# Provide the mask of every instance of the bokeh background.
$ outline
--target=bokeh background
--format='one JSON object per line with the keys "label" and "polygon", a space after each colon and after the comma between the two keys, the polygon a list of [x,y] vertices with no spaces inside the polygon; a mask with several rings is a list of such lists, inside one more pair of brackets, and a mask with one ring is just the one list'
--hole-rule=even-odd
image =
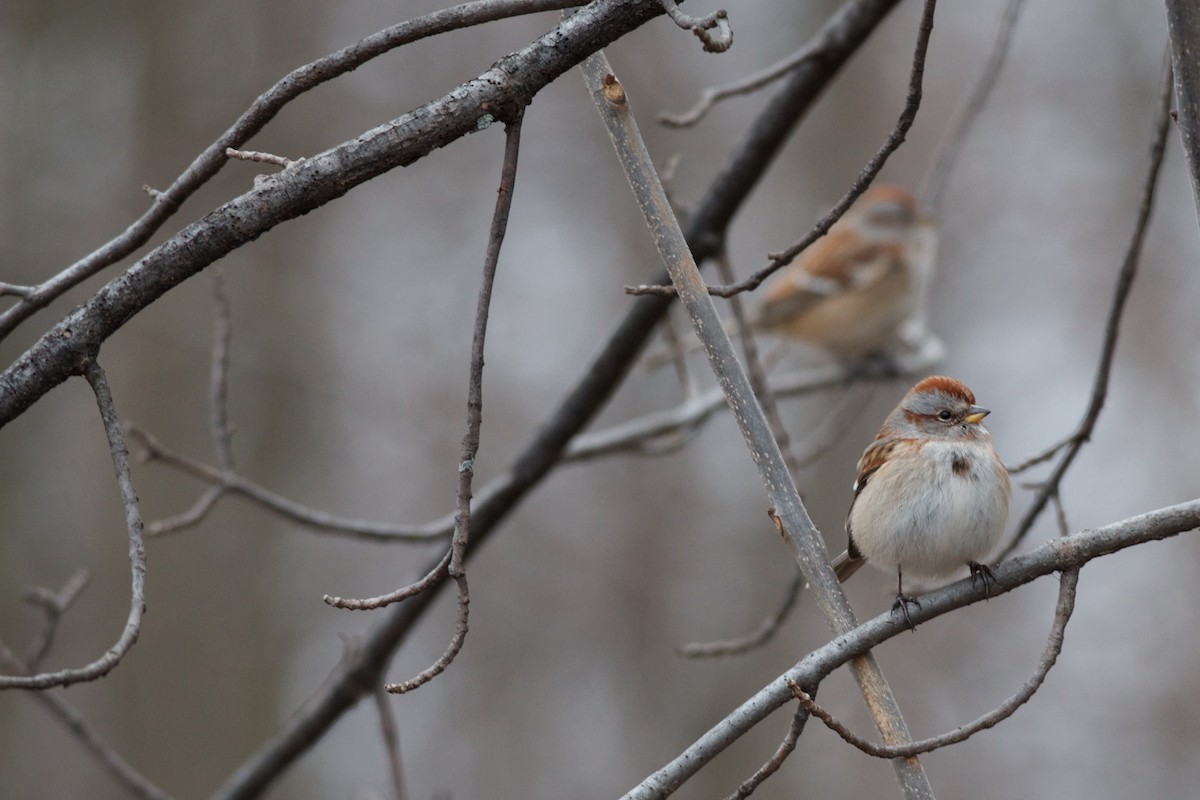
{"label": "bokeh background", "polygon": [[[828,636],[814,607],[803,605],[773,643],[744,658],[693,663],[673,655],[677,643],[746,633],[780,601],[793,568],[765,516],[765,495],[731,417],[720,415],[683,451],[659,459],[616,458],[555,471],[473,561],[471,635],[454,667],[422,690],[395,700],[410,797],[608,797],[623,793]],[[239,466],[256,482],[318,508],[371,519],[426,521],[451,510],[465,406],[470,325],[504,142],[499,127],[458,142],[267,235],[223,260],[235,315],[230,404]],[[1071,432],[1088,400],[1106,308],[1138,204],[1167,29],[1159,4],[1029,0],[1014,37],[1010,60],[946,190],[932,327],[948,346],[944,371],[965,380],[994,412],[988,424],[1004,457],[1016,462]],[[148,205],[141,186],[165,186],[256,97],[287,71],[393,23],[440,7],[440,2],[0,1],[0,281],[37,283],[119,233]],[[198,529],[149,543],[148,613],[139,643],[110,678],[65,693],[128,760],[178,799],[205,796],[278,730],[372,617],[325,607],[322,594],[374,595],[414,578],[431,549],[346,542],[300,530],[238,500],[226,500]],[[1200,781],[1199,543],[1189,535],[1104,558],[1085,569],[1063,656],[1035,700],[998,728],[924,759],[940,797],[1188,797]],[[652,247],[577,71],[538,94],[527,115],[516,199],[496,288],[488,344],[479,486],[500,472],[576,378],[630,303],[620,289],[657,271]],[[1140,273],[1123,327],[1110,398],[1095,436],[1063,484],[1067,518],[1076,530],[1198,496],[1198,224],[1174,132]],[[57,587],[82,565],[94,581],[62,625],[49,667],[86,664],[116,639],[128,608],[125,533],[102,431],[86,384],[71,380],[0,431],[0,639],[20,650],[39,619],[18,597],[26,584]],[[743,273],[798,237],[839,197],[894,124],[904,96],[920,5],[909,1],[893,14],[830,87],[734,223],[730,252]],[[658,161],[680,155],[673,191],[683,205],[696,200],[764,98],[736,98],[686,132],[654,126],[654,113],[689,107],[702,87],[739,78],[795,50],[838,5],[766,0],[729,7],[737,41],[726,55],[703,54],[693,37],[660,18],[608,49]],[[1052,616],[1056,581],[1048,580],[920,627],[877,651],[917,737],[973,719],[1014,692],[1034,667]],[[429,39],[382,58],[297,100],[248,146],[293,157],[319,152],[443,93],[552,26],[551,14]],[[196,277],[137,317],[103,347],[119,411],[181,452],[208,460],[206,388],[213,321],[208,277]],[[1001,2],[945,3],[938,11],[919,118],[883,177],[916,187],[992,43]],[[83,749],[27,695],[0,694],[0,795],[16,798],[125,797]],[[862,409],[840,442],[800,476],[812,516],[838,550],[855,459],[908,382],[784,403],[791,435],[800,441],[837,403]],[[375,712],[368,702],[349,714],[268,793],[271,798],[386,797],[387,779]],[[760,796],[893,797],[892,771],[811,724],[793,757]],[[700,773],[679,797],[725,796],[773,751],[790,718],[782,711]],[[681,391],[668,371],[634,374],[599,422],[600,427],[677,404]],[[444,596],[394,660],[390,679],[408,678],[440,654],[453,628],[453,598]],[[157,464],[134,473],[148,520],[187,508],[203,487]],[[231,163],[184,207],[155,242],[250,186],[259,165]],[[109,270],[31,320],[0,345],[4,365],[114,272]],[[871,727],[844,670],[822,686],[822,701],[857,730]],[[865,570],[847,589],[863,617],[887,610],[892,581]],[[1031,533],[1031,545],[1055,534],[1050,517]],[[1031,495],[1017,490],[1014,519]]]}

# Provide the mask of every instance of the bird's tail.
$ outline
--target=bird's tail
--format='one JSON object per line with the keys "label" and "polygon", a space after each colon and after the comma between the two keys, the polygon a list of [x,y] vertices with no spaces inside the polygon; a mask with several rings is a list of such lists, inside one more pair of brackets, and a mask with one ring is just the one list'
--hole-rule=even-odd
{"label": "bird's tail", "polygon": [[861,556],[853,556],[846,550],[831,562],[839,582],[844,582],[856,572],[867,560]]}

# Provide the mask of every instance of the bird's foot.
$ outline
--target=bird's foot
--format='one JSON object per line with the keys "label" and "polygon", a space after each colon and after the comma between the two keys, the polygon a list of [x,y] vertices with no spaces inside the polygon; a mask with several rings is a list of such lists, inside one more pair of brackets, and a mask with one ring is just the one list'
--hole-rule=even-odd
{"label": "bird's foot", "polygon": [[990,598],[992,585],[996,580],[991,568],[985,564],[978,562],[972,561],[967,564],[970,571],[973,588],[981,581],[983,585],[986,599]]}
{"label": "bird's foot", "polygon": [[912,622],[908,607],[909,603],[919,610],[921,606],[920,602],[916,598],[902,594],[898,594],[892,609],[893,614],[898,610],[904,622],[911,631],[915,631],[915,624]]}

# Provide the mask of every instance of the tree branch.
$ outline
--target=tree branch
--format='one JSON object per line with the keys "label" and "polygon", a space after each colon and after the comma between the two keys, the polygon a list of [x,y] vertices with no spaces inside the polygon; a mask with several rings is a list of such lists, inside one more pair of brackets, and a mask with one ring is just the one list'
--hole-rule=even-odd
{"label": "tree branch", "polygon": [[167,189],[150,191],[154,201],[149,209],[120,235],[52,278],[35,287],[14,287],[0,283],[0,296],[7,294],[22,297],[21,301],[0,314],[0,341],[23,321],[77,284],[136,251],[179,209],[183,202],[219,171],[228,160],[227,149],[239,147],[264,128],[284,106],[311,89],[349,72],[391,50],[423,38],[508,17],[579,5],[577,0],[477,0],[440,11],[387,28],[352,45],[294,70],[257,98],[229,129],[203,151]]}
{"label": "tree branch", "polygon": [[[912,622],[922,624],[965,605],[997,597],[1042,576],[1083,566],[1090,561],[1130,547],[1196,530],[1200,523],[1200,498],[1133,517],[1099,528],[1052,539],[1034,550],[992,567],[996,580],[987,588],[973,585],[969,577],[921,596],[921,606],[913,609]],[[780,707],[794,699],[787,681],[813,687],[826,678],[833,670],[891,638],[910,630],[905,622],[888,611],[839,636],[805,656],[799,663],[752,696],[677,756],[623,796],[623,800],[643,800],[666,797],[712,759]]]}
{"label": "tree branch", "polygon": [[142,523],[137,496],[133,486],[128,452],[105,373],[96,361],[90,361],[81,367],[84,375],[94,392],[107,439],[126,518],[129,554],[131,565],[131,604],[126,623],[117,641],[99,658],[84,667],[32,675],[0,676],[0,689],[18,688],[31,689],[43,689],[95,680],[109,673],[122,659],[138,638],[142,617],[145,611],[145,583],[146,561],[142,535]]}
{"label": "tree branch", "polygon": [[0,376],[0,427],[14,419],[53,387],[81,371],[83,363],[96,355],[102,343],[139,312],[187,278],[284,221],[304,214],[341,196],[353,188],[396,167],[411,164],[432,151],[498,121],[510,121],[542,88],[588,55],[663,12],[658,0],[596,0],[520,51],[501,59],[491,69],[438,99],[274,175],[264,177],[252,190],[234,199],[179,232],[113,280],[43,336]]}
{"label": "tree branch", "polygon": [[[831,629],[841,634],[857,623],[831,566],[824,542],[808,515],[764,413],[741,366],[666,197],[627,101],[616,102],[607,88],[617,84],[602,51],[585,60],[582,67],[589,90],[607,128],[638,205],[664,264],[709,358],[710,366],[725,394],[767,492],[772,518],[809,582]],[[869,653],[854,662],[853,672],[878,727],[889,743],[909,742],[906,726],[880,668]],[[893,760],[893,766],[907,798],[933,797],[927,777],[916,758]],[[927,0],[927,12],[933,9],[935,0]]]}
{"label": "tree branch", "polygon": [[[894,7],[899,0],[849,0],[826,22],[814,38],[821,43],[824,57],[802,66],[783,83],[732,151],[689,219],[687,234],[694,257],[704,259],[715,253],[731,220],[786,141],[789,134],[834,75]],[[489,497],[473,505],[472,538],[467,557],[487,540],[510,511],[558,464],[568,443],[607,403],[670,304],[663,298],[646,297],[638,299],[601,350],[544,425],[525,446]],[[321,688],[293,717],[289,725],[248,759],[213,796],[213,800],[246,800],[257,796],[366,693],[372,691],[394,652],[436,597],[444,581],[435,590],[424,592],[391,611],[369,633],[353,657],[345,658],[324,681]]]}

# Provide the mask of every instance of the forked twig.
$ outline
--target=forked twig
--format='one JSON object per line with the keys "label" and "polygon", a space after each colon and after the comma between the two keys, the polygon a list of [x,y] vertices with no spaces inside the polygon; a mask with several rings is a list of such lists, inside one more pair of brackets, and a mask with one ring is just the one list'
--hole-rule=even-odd
{"label": "forked twig", "polygon": [[83,373],[94,393],[109,446],[110,453],[125,513],[131,569],[131,603],[126,623],[116,642],[100,657],[84,667],[29,675],[0,676],[0,688],[44,689],[95,680],[109,673],[121,661],[137,639],[145,609],[145,581],[146,563],[138,498],[132,483],[129,455],[104,371],[94,359],[84,364]]}

